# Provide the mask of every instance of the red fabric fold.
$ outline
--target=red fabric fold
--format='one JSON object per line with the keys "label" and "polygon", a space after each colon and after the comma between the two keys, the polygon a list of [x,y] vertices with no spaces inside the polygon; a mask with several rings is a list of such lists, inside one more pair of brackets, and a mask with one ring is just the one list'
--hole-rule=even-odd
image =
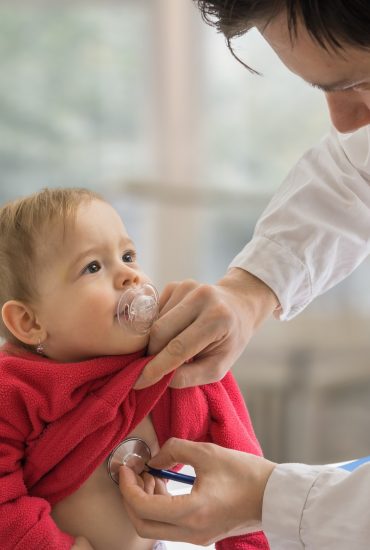
{"label": "red fabric fold", "polygon": [[[137,391],[133,390],[134,383],[150,358],[144,357],[142,352],[126,356],[101,357],[76,363],[60,363],[6,346],[0,354],[0,372],[2,382],[0,389],[0,536],[3,550],[42,548],[40,540],[45,547],[62,550],[71,548],[73,538],[60,531],[49,516],[50,507],[77,490],[118,444],[150,413],[161,446],[171,436],[197,441],[207,441],[256,454],[261,454],[244,401],[231,374],[218,383],[181,390],[169,389],[170,374],[152,387]],[[227,539],[216,545],[219,550],[269,548],[263,533],[245,536]]]}

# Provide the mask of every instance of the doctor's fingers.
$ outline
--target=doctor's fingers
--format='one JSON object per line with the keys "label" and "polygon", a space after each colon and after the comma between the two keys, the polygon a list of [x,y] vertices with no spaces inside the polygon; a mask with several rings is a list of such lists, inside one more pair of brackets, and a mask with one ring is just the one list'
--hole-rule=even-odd
{"label": "doctor's fingers", "polygon": [[203,470],[210,470],[211,461],[215,459],[215,455],[219,447],[211,443],[204,443],[196,442],[175,438],[169,438],[164,444],[156,455],[150,459],[149,464],[151,467],[168,469],[178,464],[192,465],[197,472],[203,473]]}
{"label": "doctor's fingers", "polygon": [[236,360],[239,354],[235,355],[233,350],[227,348],[226,342],[222,343],[212,344],[202,352],[196,355],[196,359],[192,360],[188,363],[177,368],[175,373],[169,385],[170,387],[179,389],[194,386],[213,383],[221,380]]}
{"label": "doctor's fingers", "polygon": [[[205,546],[212,543],[215,539],[209,537],[203,532],[199,531],[199,527],[196,517],[191,527],[186,521],[184,526],[177,524],[173,524],[165,517],[166,511],[162,511],[165,521],[156,521],[140,517],[143,511],[138,509],[138,516],[134,510],[130,508],[128,504],[124,503],[127,514],[130,520],[140,537],[144,538],[157,540],[178,541],[201,545]],[[156,506],[162,506],[162,504],[155,503]],[[159,497],[150,497],[154,499]]]}
{"label": "doctor's fingers", "polygon": [[162,316],[179,303],[188,295],[203,285],[192,279],[186,279],[188,280],[173,282],[167,284],[161,293],[159,302],[160,310],[160,317]]}
{"label": "doctor's fingers", "polygon": [[[229,299],[225,291],[222,287],[214,285],[202,285],[189,281],[180,284],[174,288],[161,311],[159,319],[155,322],[150,333],[149,354],[155,354],[161,351],[176,335],[181,333],[186,328],[199,319],[213,324],[218,327],[221,325],[220,320],[229,315],[230,307],[228,303]],[[174,350],[175,354],[178,350]]]}
{"label": "doctor's fingers", "polygon": [[[222,303],[216,303],[216,299],[202,300],[200,296],[198,301],[186,298],[183,302],[171,310],[155,323],[151,331],[148,354],[156,353],[157,347],[161,350],[146,366],[135,386],[137,390],[153,384],[159,380],[166,374],[172,371],[201,354],[205,356],[213,356],[214,352],[210,352],[210,346],[218,349],[223,348],[225,341],[233,340],[230,328],[232,324],[227,307]],[[203,383],[215,382],[221,378],[231,366],[231,362],[225,359],[221,364],[214,363],[211,372],[205,369],[201,379]],[[186,381],[187,386],[193,386],[199,383],[198,379],[193,380],[189,374]],[[226,355],[225,350],[222,350],[222,356]],[[234,349],[231,341],[230,349]]]}
{"label": "doctor's fingers", "polygon": [[[172,331],[168,332],[168,328],[171,327],[171,323],[172,313],[169,320],[167,316],[165,321],[161,320],[170,311],[177,307],[175,313],[177,317],[183,315],[182,311],[183,305],[189,303],[190,307],[188,313],[192,311],[192,298],[191,293],[201,285],[195,281],[191,280],[177,282],[173,282],[166,285],[159,298],[159,317],[152,327],[150,333],[150,339],[148,347],[148,354],[153,355],[161,351],[165,346],[173,337],[176,333]],[[190,321],[186,320],[180,325],[184,328]],[[191,321],[195,318],[197,314],[195,312],[190,315]]]}
{"label": "doctor's fingers", "polygon": [[[125,466],[120,467],[119,482],[119,486],[123,500],[128,510],[139,520],[164,521],[170,523],[170,517],[175,517],[179,516],[171,510],[174,497],[168,493],[164,494],[152,494],[152,487],[150,487],[148,494],[145,490],[150,485],[143,484],[133,470]],[[181,500],[189,495],[181,495]],[[148,474],[145,475],[152,477]]]}
{"label": "doctor's fingers", "polygon": [[207,508],[204,502],[194,505],[194,495],[180,495],[176,496],[168,495],[148,495],[137,485],[131,485],[125,470],[122,474],[122,481],[121,486],[123,502],[129,517],[139,535],[144,538],[172,540],[178,540],[200,544],[206,544],[213,542],[199,527],[202,523],[201,516]]}
{"label": "doctor's fingers", "polygon": [[[261,524],[256,522],[252,525],[234,527],[232,522],[228,518],[224,519],[225,514],[218,516],[210,505],[210,498],[205,496],[192,494],[162,497],[157,495],[151,496],[135,495],[129,491],[125,491],[123,499],[124,505],[128,515],[138,534],[144,538],[174,541],[180,541],[198,545],[207,546],[228,536],[236,536],[248,533],[253,533],[261,529]],[[222,511],[226,512],[227,508],[221,505]]]}

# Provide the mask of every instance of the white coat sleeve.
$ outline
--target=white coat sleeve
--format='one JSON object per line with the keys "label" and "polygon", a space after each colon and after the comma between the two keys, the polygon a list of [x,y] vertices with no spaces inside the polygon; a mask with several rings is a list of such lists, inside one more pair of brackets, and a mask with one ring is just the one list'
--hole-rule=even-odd
{"label": "white coat sleeve", "polygon": [[319,466],[311,466],[300,464],[282,464],[277,466],[270,477],[265,490],[262,517],[262,527],[269,541],[271,550],[347,550],[352,548],[358,550],[368,550],[370,546],[370,463],[367,463],[350,473],[337,467]]}
{"label": "white coat sleeve", "polygon": [[232,262],[230,266],[243,268],[264,281],[277,295],[281,307],[279,316],[281,320],[290,319],[300,312],[315,298],[348,276],[369,254],[370,232],[370,126],[347,135],[340,134],[333,129],[327,137],[305,154],[290,173],[263,213],[256,226],[253,238]]}

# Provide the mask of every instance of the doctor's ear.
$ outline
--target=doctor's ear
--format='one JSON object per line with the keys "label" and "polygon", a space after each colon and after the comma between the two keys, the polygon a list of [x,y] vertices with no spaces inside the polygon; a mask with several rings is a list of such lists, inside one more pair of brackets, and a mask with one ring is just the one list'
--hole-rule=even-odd
{"label": "doctor's ear", "polygon": [[38,322],[32,308],[22,302],[14,300],[9,300],[2,306],[2,318],[4,323],[7,328],[17,339],[25,344],[32,345],[37,345],[38,341],[43,341],[45,337],[44,331]]}

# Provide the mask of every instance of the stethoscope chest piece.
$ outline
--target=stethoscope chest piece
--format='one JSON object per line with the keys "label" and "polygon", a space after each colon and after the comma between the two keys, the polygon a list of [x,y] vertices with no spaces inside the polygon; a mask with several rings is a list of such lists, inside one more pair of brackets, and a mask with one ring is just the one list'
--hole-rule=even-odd
{"label": "stethoscope chest piece", "polygon": [[115,483],[119,484],[119,471],[121,466],[124,465],[132,469],[138,475],[142,474],[144,470],[150,474],[157,477],[182,483],[193,485],[196,477],[176,472],[171,470],[157,469],[148,466],[147,464],[151,458],[151,452],[149,447],[144,440],[136,437],[132,437],[125,440],[114,449],[109,456],[107,466],[110,477]]}
{"label": "stethoscope chest piece", "polygon": [[146,464],[151,459],[151,454],[150,449],[146,443],[140,438],[133,437],[125,440],[114,449],[109,456],[107,466],[109,474],[113,481],[118,484],[119,482],[119,471],[121,466],[125,465],[134,470],[136,474],[140,475],[145,468]]}

